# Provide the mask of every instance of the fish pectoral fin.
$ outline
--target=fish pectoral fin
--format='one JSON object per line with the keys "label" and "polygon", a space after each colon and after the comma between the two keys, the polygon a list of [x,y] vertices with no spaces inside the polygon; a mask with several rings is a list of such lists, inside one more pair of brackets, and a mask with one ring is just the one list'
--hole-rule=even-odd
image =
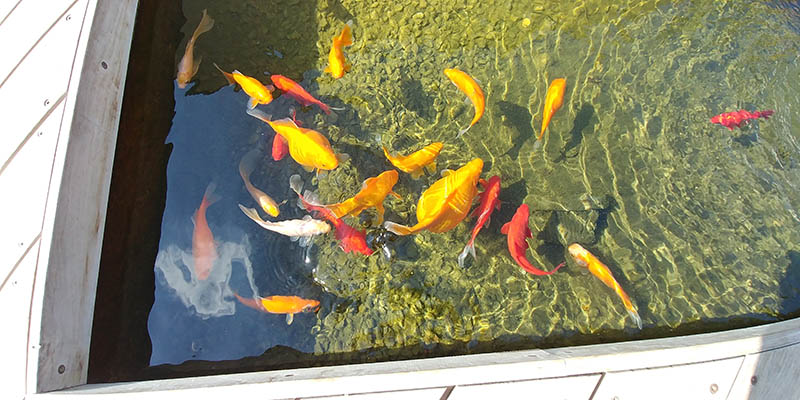
{"label": "fish pectoral fin", "polygon": [[350,160],[350,155],[346,153],[341,153],[335,155],[339,163],[345,163],[346,161]]}
{"label": "fish pectoral fin", "polygon": [[425,167],[429,173],[434,174],[436,171],[437,166],[436,162],[431,162]]}
{"label": "fish pectoral fin", "polygon": [[501,233],[505,235],[507,235],[509,230],[510,224],[510,222],[505,224],[501,227]]}
{"label": "fish pectoral fin", "polygon": [[388,193],[398,199],[402,199],[402,196],[401,196],[395,192],[393,191],[391,191]]}
{"label": "fish pectoral fin", "polygon": [[415,180],[419,179],[422,175],[423,174],[423,170],[421,169],[417,169],[419,170],[415,170],[410,173],[411,178]]}
{"label": "fish pectoral fin", "polygon": [[316,169],[312,166],[304,165],[302,165],[303,169],[308,172],[312,172]]}
{"label": "fish pectoral fin", "polygon": [[255,109],[258,103],[258,101],[256,98],[252,97],[249,98],[248,105],[247,104],[248,109]]}
{"label": "fish pectoral fin", "polygon": [[349,72],[351,69],[351,65],[350,63],[346,63],[343,68],[345,70],[343,71]]}
{"label": "fish pectoral fin", "polygon": [[450,169],[443,169],[441,172],[441,177],[446,177],[453,173],[454,171]]}
{"label": "fish pectoral fin", "polygon": [[289,314],[286,314],[286,321],[287,325],[291,325],[293,321],[293,316],[295,315],[291,313],[287,313]]}

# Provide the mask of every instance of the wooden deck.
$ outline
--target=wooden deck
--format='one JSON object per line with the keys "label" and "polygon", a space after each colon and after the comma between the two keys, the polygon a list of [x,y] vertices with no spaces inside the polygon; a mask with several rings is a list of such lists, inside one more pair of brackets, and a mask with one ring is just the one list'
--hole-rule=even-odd
{"label": "wooden deck", "polygon": [[4,318],[0,344],[0,391],[5,399],[65,396],[72,398],[115,398],[124,392],[128,398],[173,398],[177,395],[274,398],[361,399],[482,399],[490,396],[554,399],[699,399],[800,399],[800,319],[753,328],[688,337],[549,350],[538,350],[421,360],[108,385],[85,385],[93,306],[116,133],[136,5],[136,0],[101,2],[94,0],[7,0],[0,3],[0,41],[5,55],[0,60],[0,108],[3,112],[0,151],[0,217],[0,304]]}

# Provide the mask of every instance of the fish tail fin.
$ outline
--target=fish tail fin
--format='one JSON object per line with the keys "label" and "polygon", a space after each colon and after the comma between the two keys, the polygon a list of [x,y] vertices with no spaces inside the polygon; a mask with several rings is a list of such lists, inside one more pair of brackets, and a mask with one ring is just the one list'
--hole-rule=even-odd
{"label": "fish tail fin", "polygon": [[388,221],[384,222],[384,228],[393,233],[402,236],[411,234],[415,233],[414,227],[409,227]]}
{"label": "fish tail fin", "polygon": [[473,241],[471,241],[464,247],[463,251],[459,254],[458,259],[458,263],[461,268],[465,268],[465,262],[468,254],[473,256],[473,259],[476,259],[475,250]]}
{"label": "fish tail fin", "polygon": [[204,8],[203,13],[201,20],[192,36],[192,40],[196,40],[199,35],[203,33],[207,32],[213,28],[214,24],[214,19],[208,16],[206,8],[205,10]]}
{"label": "fish tail fin", "polygon": [[338,41],[341,46],[349,46],[353,44],[352,27],[351,29],[352,20],[346,24],[338,38]]}
{"label": "fish tail fin", "polygon": [[240,204],[239,203],[239,207],[243,213],[255,222],[261,225],[265,224],[265,222],[259,215],[255,209],[246,207]]}
{"label": "fish tail fin", "polygon": [[271,119],[271,115],[267,114],[260,110],[254,108],[250,108],[245,112],[249,115],[262,121],[266,123],[268,123],[272,122]]}
{"label": "fish tail fin", "polygon": [[632,308],[626,308],[629,315],[637,325],[638,329],[642,330],[642,321],[636,310]]}
{"label": "fish tail fin", "polygon": [[432,161],[425,167],[430,174],[435,174],[437,167],[437,165],[435,161]]}
{"label": "fish tail fin", "polygon": [[354,198],[350,198],[342,202],[327,206],[326,207],[334,213],[337,218],[342,218],[347,215],[354,211],[358,206]]}
{"label": "fish tail fin", "polygon": [[304,183],[302,179],[299,174],[295,174],[291,176],[290,175],[289,184],[290,188],[297,194],[300,195],[302,191],[304,184]]}
{"label": "fish tail fin", "polygon": [[774,114],[774,110],[765,110],[757,112],[758,116],[763,118],[766,119]]}
{"label": "fish tail fin", "polygon": [[542,141],[539,139],[537,139],[533,146],[533,150],[531,151],[535,152],[539,150],[542,146]]}
{"label": "fish tail fin", "polygon": [[329,115],[331,114],[331,110],[329,106],[324,103],[320,102],[318,104],[321,109],[327,114],[325,115]]}
{"label": "fish tail fin", "polygon": [[263,306],[262,303],[257,300],[253,298],[245,298],[241,296],[237,293],[233,292],[234,295],[237,300],[242,304],[248,307],[261,311],[265,311]]}
{"label": "fish tail fin", "polygon": [[216,186],[216,182],[211,182],[207,187],[204,193],[203,201],[205,204],[205,208],[211,205],[220,199],[220,196],[214,193]]}
{"label": "fish tail fin", "polygon": [[250,175],[255,168],[259,157],[259,153],[257,149],[252,149],[245,154],[240,161],[239,166],[239,172],[243,179],[247,179],[245,177]]}
{"label": "fish tail fin", "polygon": [[459,138],[470,129],[472,125],[469,125],[469,126],[460,130],[456,137],[457,140]]}
{"label": "fish tail fin", "polygon": [[236,83],[234,78],[232,74],[224,71],[215,63],[212,64],[223,74],[223,75],[230,85],[234,85]]}

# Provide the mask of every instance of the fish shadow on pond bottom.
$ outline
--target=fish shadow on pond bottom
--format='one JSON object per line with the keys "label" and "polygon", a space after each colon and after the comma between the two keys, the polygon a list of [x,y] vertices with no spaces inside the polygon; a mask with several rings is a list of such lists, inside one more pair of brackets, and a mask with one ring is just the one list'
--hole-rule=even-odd
{"label": "fish shadow on pond bottom", "polygon": [[782,300],[778,311],[781,316],[785,318],[792,318],[800,316],[800,252],[793,250],[789,250],[786,254],[788,265],[783,278],[780,282],[778,292],[779,296]]}
{"label": "fish shadow on pond bottom", "polygon": [[420,80],[405,77],[401,81],[400,88],[402,95],[402,101],[404,106],[426,120],[430,121],[432,118],[431,110],[433,109],[434,102],[432,97],[425,92]]}
{"label": "fish shadow on pond bottom", "polygon": [[585,134],[593,132],[594,128],[584,133],[584,130],[592,125],[592,118],[595,114],[595,109],[590,103],[584,103],[575,118],[573,123],[573,127],[570,133],[570,137],[564,148],[560,151],[560,155],[554,162],[559,162],[563,161],[567,158],[571,158],[577,156],[577,151],[573,154],[568,154],[571,150],[576,149],[580,144]]}
{"label": "fish shadow on pond bottom", "polygon": [[528,109],[511,102],[501,100],[495,103],[500,112],[500,115],[506,118],[504,124],[512,127],[518,132],[518,136],[514,139],[514,143],[511,149],[506,153],[513,159],[517,159],[522,145],[529,139],[535,136],[532,126],[532,116]]}

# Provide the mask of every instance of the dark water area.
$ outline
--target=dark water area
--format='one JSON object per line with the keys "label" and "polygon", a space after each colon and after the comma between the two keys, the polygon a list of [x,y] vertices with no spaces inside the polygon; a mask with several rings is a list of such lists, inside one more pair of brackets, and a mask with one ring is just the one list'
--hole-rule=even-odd
{"label": "dark water area", "polygon": [[[398,3],[322,0],[268,4],[256,1],[221,2],[195,1],[178,6],[141,1],[127,83],[104,245],[90,363],[90,382],[191,376],[614,342],[728,330],[791,318],[800,314],[800,186],[798,130],[800,126],[800,45],[796,2],[584,2],[577,5],[535,1],[466,2],[411,0]],[[438,180],[443,169],[457,169],[476,156],[485,162],[481,177],[501,176],[501,206],[476,238],[476,256],[462,269],[455,263],[476,221],[469,216],[447,233],[422,232],[389,241],[392,260],[343,252],[332,232],[313,239],[310,249],[287,237],[261,228],[241,212],[239,205],[258,208],[239,175],[239,161],[252,150],[260,155],[250,181],[280,204],[278,218],[260,214],[268,222],[304,218],[288,179],[295,174],[328,205],[354,196],[364,180],[392,168],[381,147],[406,154],[434,141],[444,142],[435,172],[415,181],[402,171],[394,190],[401,198],[386,197],[386,220],[413,226],[420,194]],[[282,95],[257,108],[275,120],[291,116],[327,137],[334,152],[350,156],[338,168],[317,177],[289,157],[277,162],[270,157],[274,130],[246,113],[248,95],[228,83],[213,63],[269,83],[271,74],[286,75],[335,110],[329,115]],[[514,263],[500,230],[523,202],[531,208],[528,260],[547,271],[563,261],[567,266],[550,276],[532,276]],[[569,257],[567,247],[577,241],[604,262],[633,303],[644,325],[638,330],[617,295]],[[204,214],[218,253],[207,279],[201,279],[193,246],[194,216],[210,184],[219,198]],[[480,121],[459,139],[455,135],[472,119],[473,107],[441,72],[454,66],[474,76],[486,95],[486,112]],[[295,314],[293,320],[244,305],[237,297],[295,296],[319,301],[319,310]],[[216,23],[196,40],[194,55],[203,62],[186,90],[175,85],[175,71],[204,8]],[[324,72],[332,39],[351,20],[355,40],[344,52],[353,69],[337,80]],[[540,148],[536,145],[548,83],[563,76],[568,81],[563,106],[554,115]],[[716,114],[739,110],[772,109],[776,113],[731,131],[708,120]],[[382,231],[372,209],[342,220],[372,236]]]}

